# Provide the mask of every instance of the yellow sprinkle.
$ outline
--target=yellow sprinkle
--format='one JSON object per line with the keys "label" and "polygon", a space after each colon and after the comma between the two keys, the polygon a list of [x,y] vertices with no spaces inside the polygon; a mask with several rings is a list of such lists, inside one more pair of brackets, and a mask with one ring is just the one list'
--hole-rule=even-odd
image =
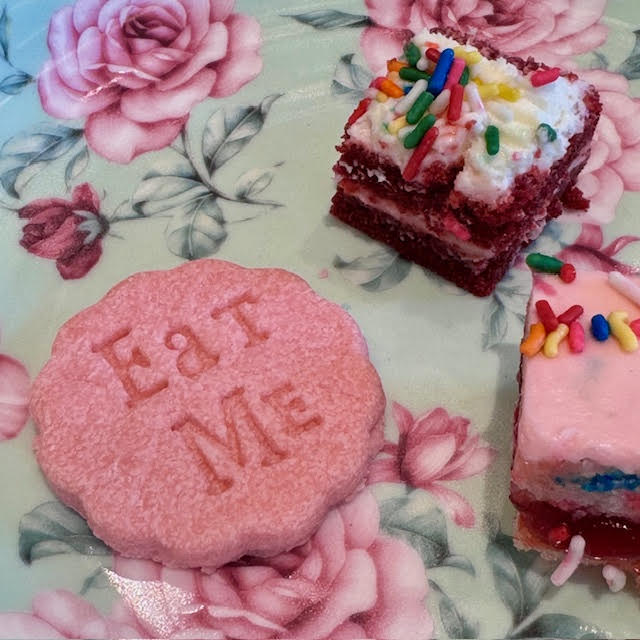
{"label": "yellow sprinkle", "polygon": [[407,121],[406,116],[402,116],[397,118],[388,124],[387,128],[390,134],[396,135],[400,129],[408,125]]}
{"label": "yellow sprinkle", "polygon": [[466,63],[466,58],[467,52],[463,47],[459,46],[458,46],[453,49],[455,57],[461,58],[465,60]]}
{"label": "yellow sprinkle", "polygon": [[454,47],[454,53],[456,57],[461,58],[469,65],[474,65],[482,60],[482,55],[477,51],[471,51],[467,50],[462,47]]}
{"label": "yellow sprinkle", "polygon": [[499,96],[499,89],[497,84],[483,84],[478,86],[478,91],[482,99],[485,100],[497,97]]}
{"label": "yellow sprinkle", "polygon": [[504,84],[498,84],[499,96],[507,101],[514,102],[520,99],[522,93],[520,89]]}
{"label": "yellow sprinkle", "polygon": [[611,332],[618,341],[622,349],[627,352],[632,352],[638,349],[638,338],[628,324],[628,314],[624,311],[614,311],[608,314],[607,320],[609,324]]}
{"label": "yellow sprinkle", "polygon": [[555,358],[558,354],[558,346],[567,336],[569,332],[569,326],[561,322],[556,329],[548,334],[545,340],[543,351],[544,355],[549,358]]}
{"label": "yellow sprinkle", "polygon": [[384,93],[382,91],[378,91],[378,92],[376,95],[376,100],[379,102],[385,102],[388,100],[388,96]]}
{"label": "yellow sprinkle", "polygon": [[466,60],[467,64],[472,65],[476,64],[482,60],[482,55],[477,51],[469,51],[471,52],[467,52]]}

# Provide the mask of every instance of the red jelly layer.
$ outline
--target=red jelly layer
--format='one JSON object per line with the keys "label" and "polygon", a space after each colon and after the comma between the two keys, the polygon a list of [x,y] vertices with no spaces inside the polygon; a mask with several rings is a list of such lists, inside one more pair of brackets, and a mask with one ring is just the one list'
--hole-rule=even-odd
{"label": "red jelly layer", "polygon": [[581,535],[586,541],[585,553],[594,559],[617,558],[633,560],[640,557],[640,524],[618,516],[596,515],[576,515],[580,512],[570,512],[541,501],[533,501],[521,492],[511,494],[511,500],[519,511],[521,523],[527,530],[528,534],[539,541],[540,546],[567,549],[571,536]]}

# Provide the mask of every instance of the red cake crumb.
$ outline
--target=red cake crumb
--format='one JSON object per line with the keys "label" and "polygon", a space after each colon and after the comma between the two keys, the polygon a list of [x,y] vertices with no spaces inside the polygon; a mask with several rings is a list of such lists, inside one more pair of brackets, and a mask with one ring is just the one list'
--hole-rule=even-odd
{"label": "red cake crumb", "polygon": [[587,211],[589,207],[589,200],[585,198],[581,190],[576,186],[574,185],[565,191],[562,198],[562,204],[567,208],[576,210]]}

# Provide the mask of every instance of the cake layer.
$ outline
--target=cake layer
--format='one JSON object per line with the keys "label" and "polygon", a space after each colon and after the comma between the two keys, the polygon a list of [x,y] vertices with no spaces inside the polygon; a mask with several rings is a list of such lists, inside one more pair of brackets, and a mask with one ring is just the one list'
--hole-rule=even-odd
{"label": "cake layer", "polygon": [[456,247],[432,235],[407,226],[384,212],[364,204],[357,198],[349,195],[339,187],[332,200],[331,214],[373,238],[388,245],[397,251],[405,258],[425,267],[477,296],[485,296],[490,294],[511,265],[521,247],[520,241],[510,250],[487,259],[475,260],[462,260]]}
{"label": "cake layer", "polygon": [[521,546],[541,550],[562,550],[566,549],[572,536],[580,535],[586,540],[585,553],[591,561],[618,564],[622,561],[628,567],[640,562],[640,524],[622,517],[603,515],[594,515],[568,511],[546,502],[530,500],[525,493],[514,493],[511,498],[518,509],[516,537]]}
{"label": "cake layer", "polygon": [[535,501],[548,501],[568,511],[581,511],[591,514],[606,514],[625,518],[640,524],[640,475],[636,473],[624,473],[619,469],[600,466],[589,460],[585,460],[578,464],[551,464],[525,462],[519,456],[514,465],[515,470],[512,487],[515,492],[525,490]]}

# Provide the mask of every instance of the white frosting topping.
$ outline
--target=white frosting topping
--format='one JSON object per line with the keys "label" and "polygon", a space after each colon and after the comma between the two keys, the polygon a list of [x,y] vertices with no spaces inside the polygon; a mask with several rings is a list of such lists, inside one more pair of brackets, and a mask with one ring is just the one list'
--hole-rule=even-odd
{"label": "white frosting topping", "polygon": [[[580,80],[572,81],[562,76],[553,82],[539,87],[533,87],[528,76],[523,76],[515,66],[502,59],[490,60],[483,57],[479,62],[470,66],[471,78],[478,79],[485,84],[504,84],[520,90],[522,95],[514,103],[500,98],[483,99],[485,109],[473,109],[465,97],[461,117],[455,125],[446,124],[446,110],[441,114],[436,123],[440,134],[422,163],[424,168],[437,160],[449,165],[463,161],[463,169],[456,177],[455,188],[469,198],[492,204],[510,189],[516,176],[526,172],[534,166],[544,171],[565,155],[571,136],[582,131],[586,109],[583,98],[588,85]],[[389,159],[403,170],[414,150],[403,148],[402,137],[413,127],[405,127],[398,136],[389,133],[385,126],[401,114],[395,113],[395,106],[400,100],[389,98],[385,103],[372,100],[366,113],[351,126],[347,133],[355,140]],[[457,42],[445,36],[425,30],[412,39],[424,56],[425,42],[436,42],[441,50],[461,46]],[[500,150],[493,157],[487,153],[484,133],[488,125],[495,125],[500,131]],[[550,125],[557,133],[557,139],[540,144],[537,138],[537,128],[542,122]],[[396,83],[402,87],[414,84],[400,80]],[[466,51],[475,51],[474,47],[463,45]],[[372,89],[372,98],[378,90]]]}

